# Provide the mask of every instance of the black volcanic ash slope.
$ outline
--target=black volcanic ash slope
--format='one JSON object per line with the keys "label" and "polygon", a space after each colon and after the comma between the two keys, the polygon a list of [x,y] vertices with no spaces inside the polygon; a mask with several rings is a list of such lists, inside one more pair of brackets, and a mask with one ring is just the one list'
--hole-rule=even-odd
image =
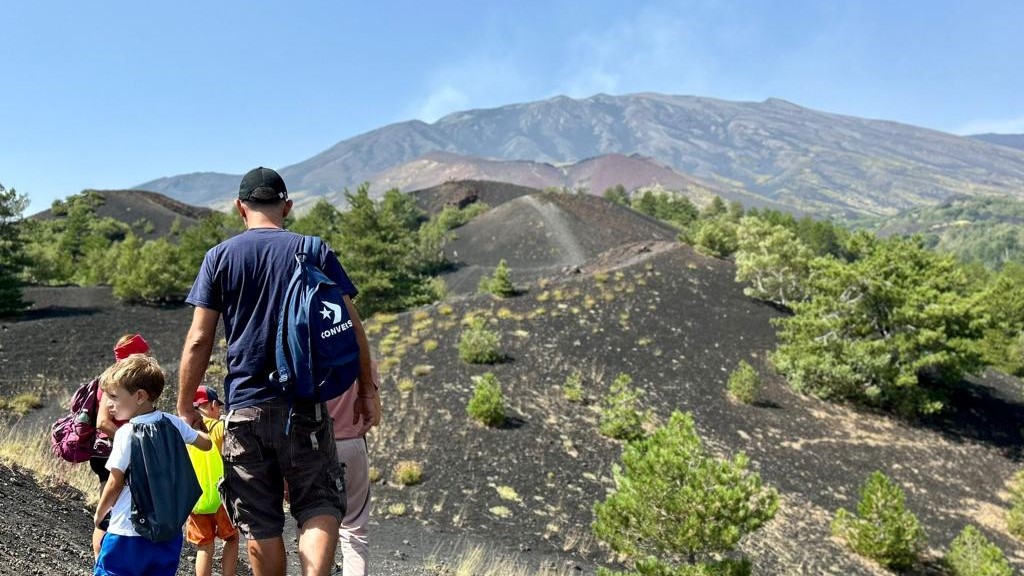
{"label": "black volcanic ash slope", "polygon": [[481,275],[491,272],[499,260],[505,259],[511,269],[514,282],[528,282],[544,276],[555,275],[566,269],[582,267],[602,253],[622,245],[640,242],[672,241],[677,233],[672,228],[641,214],[600,198],[582,195],[554,193],[538,193],[515,198],[497,206],[454,231],[455,239],[444,248],[448,257],[458,264],[458,270],[444,277],[450,289],[457,293],[473,292]]}
{"label": "black volcanic ash slope", "polygon": [[[596,406],[569,403],[561,396],[561,385],[572,370],[581,370],[591,401],[602,396],[618,373],[629,374],[659,422],[676,409],[692,411],[698,428],[712,450],[723,455],[745,450],[766,481],[780,490],[783,504],[776,520],[743,545],[763,574],[880,574],[832,540],[828,524],[837,507],[853,507],[861,482],[876,468],[890,475],[907,490],[908,505],[927,527],[934,556],[969,522],[977,524],[1011,556],[1016,549],[1001,520],[1003,484],[1017,469],[1012,452],[977,435],[905,425],[886,416],[857,411],[795,395],[771,375],[764,358],[775,342],[771,321],[779,313],[744,296],[731,263],[701,256],[681,245],[622,268],[532,287],[528,294],[500,301],[485,295],[456,300],[451,308],[429,307],[373,327],[375,343],[391,338],[380,354],[386,363],[400,358],[385,379],[383,398],[389,409],[384,427],[370,442],[385,479],[377,489],[380,508],[402,502],[425,524],[489,537],[508,546],[534,550],[570,550],[591,561],[603,560],[589,533],[592,505],[611,488],[610,468],[619,458],[621,445],[598,435]],[[461,322],[468,315],[483,317],[500,335],[508,361],[494,366],[472,366],[459,361],[456,348]],[[510,419],[504,428],[483,428],[471,422],[464,411],[473,387],[472,378],[487,371],[495,373],[504,387]],[[750,406],[727,401],[724,382],[740,360],[750,360],[768,381],[758,404]],[[390,483],[388,473],[399,460],[423,461],[426,476],[422,485],[400,489]],[[1007,392],[977,384],[978,389],[1018,408]],[[438,347],[427,353],[426,340],[437,340]]]}

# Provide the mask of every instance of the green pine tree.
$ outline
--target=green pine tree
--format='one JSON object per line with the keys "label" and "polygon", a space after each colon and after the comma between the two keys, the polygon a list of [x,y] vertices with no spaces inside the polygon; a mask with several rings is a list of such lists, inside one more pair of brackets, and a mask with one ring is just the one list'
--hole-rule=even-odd
{"label": "green pine tree", "polygon": [[23,213],[28,204],[28,197],[12,188],[8,190],[0,183],[0,316],[11,316],[19,313],[30,304],[24,301],[22,295],[22,284],[20,278],[23,268],[28,264],[21,227]]}
{"label": "green pine tree", "polygon": [[987,321],[974,304],[968,279],[952,257],[929,252],[915,239],[876,240],[868,236],[854,235],[849,246],[858,259],[848,264],[832,258],[815,259],[806,289],[811,296],[806,300],[792,303],[793,316],[779,319],[779,345],[770,360],[796,390],[826,398],[849,398],[912,414],[933,412],[943,408],[942,387],[983,366],[977,345]]}
{"label": "green pine tree", "polygon": [[787,228],[756,218],[745,218],[740,221],[737,231],[736,272],[736,281],[751,284],[744,289],[744,293],[751,297],[787,306],[792,302],[805,300],[807,293],[807,284],[810,279],[814,254]]}
{"label": "green pine tree", "polygon": [[833,533],[845,541],[852,550],[885,566],[896,569],[907,569],[915,563],[925,544],[925,533],[915,515],[905,508],[905,497],[903,491],[881,472],[877,471],[870,475],[861,490],[861,498],[857,505],[857,513],[853,514],[844,509],[838,511],[832,525]]}
{"label": "green pine tree", "polygon": [[693,567],[694,563],[713,559],[715,555],[733,550],[744,535],[756,530],[773,517],[778,507],[778,496],[774,489],[764,487],[758,474],[749,470],[749,461],[742,453],[729,460],[715,458],[704,449],[689,414],[674,412],[666,425],[658,428],[647,438],[627,444],[622,457],[622,465],[614,467],[615,490],[594,507],[593,534],[616,552],[634,558],[636,574],[731,574],[750,573],[739,564],[727,570]]}
{"label": "green pine tree", "polygon": [[486,290],[491,293],[500,298],[507,298],[516,294],[515,287],[512,283],[512,279],[509,276],[509,265],[503,257],[498,263],[498,268],[495,269],[495,274],[487,280]]}
{"label": "green pine tree", "polygon": [[357,303],[362,314],[368,316],[377,311],[395,311],[430,302],[434,296],[427,277],[420,273],[416,257],[418,223],[414,222],[408,203],[398,197],[399,191],[389,191],[381,203],[377,203],[370,197],[368,184],[363,184],[353,193],[345,192],[350,209],[341,214],[341,231],[329,241],[360,293]]}
{"label": "green pine tree", "polygon": [[951,544],[949,552],[945,556],[944,561],[953,576],[1013,576],[1013,571],[1002,551],[990,541],[976,528],[972,525],[968,525],[963,530],[954,540]]}

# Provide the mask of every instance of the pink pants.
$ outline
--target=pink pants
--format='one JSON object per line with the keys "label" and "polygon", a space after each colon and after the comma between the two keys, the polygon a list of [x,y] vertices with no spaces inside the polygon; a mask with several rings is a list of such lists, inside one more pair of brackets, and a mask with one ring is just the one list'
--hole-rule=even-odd
{"label": "pink pants", "polygon": [[361,437],[353,439],[335,440],[338,459],[344,466],[344,479],[347,498],[347,511],[339,529],[339,543],[343,557],[343,576],[365,576],[368,572],[368,522],[371,509],[367,451],[365,438]]}

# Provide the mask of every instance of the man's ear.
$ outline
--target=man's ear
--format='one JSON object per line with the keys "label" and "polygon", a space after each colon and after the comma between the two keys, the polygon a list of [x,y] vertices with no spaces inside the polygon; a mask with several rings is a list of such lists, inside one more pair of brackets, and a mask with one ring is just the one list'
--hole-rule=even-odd
{"label": "man's ear", "polygon": [[238,213],[243,220],[247,219],[246,218],[246,208],[241,200],[236,198],[234,201],[234,204]]}
{"label": "man's ear", "polygon": [[284,207],[282,216],[287,217],[291,210],[293,206],[293,202],[291,199],[287,200],[286,201]]}

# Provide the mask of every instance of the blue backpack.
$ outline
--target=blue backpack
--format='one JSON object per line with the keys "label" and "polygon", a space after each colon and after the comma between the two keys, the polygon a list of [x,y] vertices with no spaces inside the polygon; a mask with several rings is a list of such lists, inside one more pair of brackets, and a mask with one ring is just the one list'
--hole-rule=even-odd
{"label": "blue backpack", "polygon": [[300,253],[295,256],[297,265],[287,288],[280,312],[276,348],[276,377],[291,404],[296,400],[322,402],[338,397],[350,388],[359,373],[359,348],[352,320],[345,305],[340,287],[325,275],[317,263],[324,243],[318,236],[304,236]]}

